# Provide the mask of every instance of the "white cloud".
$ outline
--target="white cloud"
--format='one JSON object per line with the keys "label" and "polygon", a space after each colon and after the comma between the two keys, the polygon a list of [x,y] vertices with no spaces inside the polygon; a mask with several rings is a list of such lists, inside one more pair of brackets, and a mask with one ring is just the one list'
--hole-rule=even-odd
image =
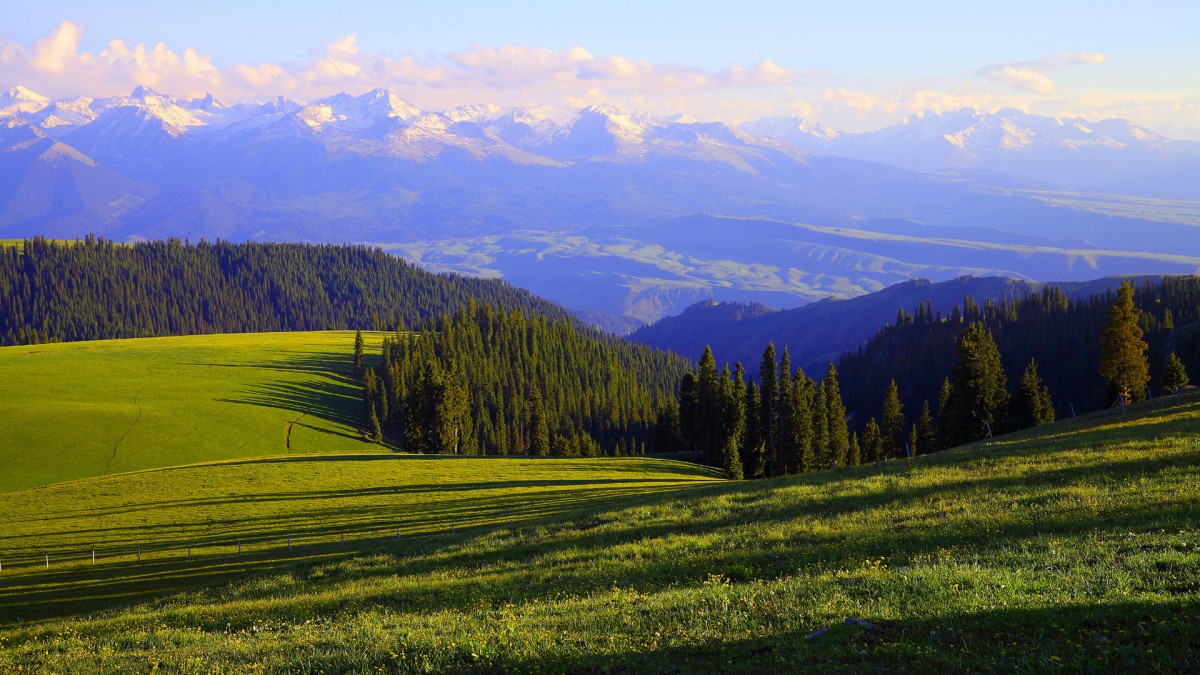
{"label": "white cloud", "polygon": [[1036,94],[1049,95],[1056,93],[1057,88],[1052,80],[1044,74],[1032,70],[1016,68],[1012,66],[1006,66],[988,72],[988,76],[991,80],[1001,83],[1018,90]]}

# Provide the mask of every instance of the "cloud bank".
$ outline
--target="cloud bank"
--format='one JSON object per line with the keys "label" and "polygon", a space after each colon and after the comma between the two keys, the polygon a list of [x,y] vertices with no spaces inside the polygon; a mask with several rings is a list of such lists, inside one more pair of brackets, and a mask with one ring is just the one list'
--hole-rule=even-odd
{"label": "cloud bank", "polygon": [[304,102],[343,92],[357,94],[382,85],[424,108],[437,110],[472,103],[530,106],[544,103],[580,106],[603,102],[656,114],[680,114],[735,123],[763,117],[800,115],[842,130],[859,131],[881,127],[915,113],[971,107],[990,112],[1006,106],[1038,113],[1086,117],[1125,116],[1159,130],[1183,130],[1200,138],[1200,102],[1195,95],[1157,97],[1135,92],[1077,91],[1064,84],[1075,68],[1101,67],[1109,61],[1104,53],[1059,52],[1039,59],[992,64],[969,73],[908,83],[900,88],[885,82],[838,83],[831,68],[797,71],[769,60],[712,71],[682,64],[658,63],[615,55],[594,55],[582,46],[556,50],[521,45],[471,46],[464,50],[425,58],[362,53],[354,34],[340,37],[291,62],[247,63],[218,68],[210,57],[190,47],[180,51],[162,43],[150,45],[114,39],[94,53],[82,49],[83,27],[66,20],[48,34],[26,45],[0,37],[0,89],[19,84],[51,97],[121,95],[140,85],[187,98],[210,94],[227,101],[261,101],[281,95]]}

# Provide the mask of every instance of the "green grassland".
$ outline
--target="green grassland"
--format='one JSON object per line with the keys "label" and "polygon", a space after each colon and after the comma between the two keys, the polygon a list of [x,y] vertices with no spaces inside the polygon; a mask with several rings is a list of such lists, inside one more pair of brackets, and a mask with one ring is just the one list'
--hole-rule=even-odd
{"label": "green grassland", "polygon": [[[669,671],[952,670],[1197,671],[1200,662],[1200,400],[1158,401],[1129,413],[1069,421],[913,460],[756,482],[715,481],[697,467],[656,459],[530,460],[328,457],[221,463],[105,477],[0,495],[0,510],[10,515],[1,540],[5,555],[115,544],[123,557],[68,561],[47,571],[28,561],[0,572],[0,670],[238,672]],[[138,564],[127,553],[136,541],[157,541],[156,557]],[[240,557],[228,546],[231,539],[253,540],[257,548]],[[275,533],[302,532],[290,557]],[[191,561],[177,548],[191,539],[204,540]]]}
{"label": "green grassland", "polygon": [[[284,454],[385,451],[363,442],[360,432],[361,392],[351,376],[353,331],[194,336],[3,347],[0,352],[0,492],[101,475],[216,460]],[[369,353],[377,352],[383,333],[365,334]]]}

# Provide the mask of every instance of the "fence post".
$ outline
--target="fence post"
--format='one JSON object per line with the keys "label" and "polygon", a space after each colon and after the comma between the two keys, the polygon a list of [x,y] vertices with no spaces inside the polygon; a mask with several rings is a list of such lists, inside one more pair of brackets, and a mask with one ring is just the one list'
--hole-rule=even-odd
{"label": "fence post", "polygon": [[292,549],[291,539],[288,535],[287,542],[287,550],[290,552]]}
{"label": "fence post", "polygon": [[91,552],[92,564],[95,565],[95,551],[94,548]]}
{"label": "fence post", "polygon": [[141,559],[142,555],[141,552],[141,547],[139,546],[137,550],[137,562],[141,563]]}
{"label": "fence post", "polygon": [[45,559],[46,560],[45,565],[46,569],[49,569],[49,558],[48,554],[46,554]]}
{"label": "fence post", "polygon": [[242,552],[242,545],[240,541],[239,541],[237,545],[238,551],[238,555],[240,556]]}
{"label": "fence post", "polygon": [[190,560],[192,556],[192,546],[188,544],[187,551],[187,558]]}

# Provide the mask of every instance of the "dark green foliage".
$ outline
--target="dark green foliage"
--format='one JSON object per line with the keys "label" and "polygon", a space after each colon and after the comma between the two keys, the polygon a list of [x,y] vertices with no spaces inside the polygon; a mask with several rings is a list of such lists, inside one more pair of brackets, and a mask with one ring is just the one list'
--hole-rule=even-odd
{"label": "dark green foliage", "polygon": [[356,329],[353,357],[353,370],[355,377],[361,377],[363,373],[364,361],[364,341],[361,329]]}
{"label": "dark green foliage", "polygon": [[937,432],[928,400],[922,401],[922,407],[920,415],[916,424],[917,428],[917,442],[914,454],[918,453],[923,454],[934,452],[940,449],[938,445]]}
{"label": "dark green foliage", "polygon": [[1169,355],[1168,361],[1161,382],[1162,388],[1173,393],[1179,388],[1187,385],[1190,381],[1186,368],[1183,363],[1173,351]]}
{"label": "dark green foliage", "polygon": [[859,466],[862,462],[861,451],[857,431],[851,433],[848,460],[847,459],[848,466]]}
{"label": "dark green foliage", "polygon": [[759,370],[760,402],[760,432],[765,443],[766,475],[772,476],[781,475],[782,470],[777,461],[778,456],[776,407],[778,398],[776,353],[772,342],[764,350]]}
{"label": "dark green foliage", "polygon": [[741,455],[741,449],[744,438],[746,412],[744,407],[745,399],[745,383],[743,368],[740,363],[731,377],[727,366],[723,369],[720,379],[720,440],[721,466],[729,478],[740,481],[743,477],[743,465]]}
{"label": "dark green foliage", "polygon": [[885,393],[883,401],[881,429],[885,456],[891,458],[905,456],[904,447],[906,422],[895,379],[891,379]]}
{"label": "dark green foliage", "polygon": [[375,405],[372,403],[369,408],[369,412],[368,423],[370,439],[375,442],[380,442],[382,439],[382,432],[379,418],[376,413]]}
{"label": "dark green foliage", "polygon": [[849,433],[846,420],[846,410],[841,396],[837,370],[834,364],[830,363],[825,377],[822,382],[824,386],[826,422],[828,433],[827,439],[830,462],[829,467],[841,467],[846,465],[849,448]]}
{"label": "dark green foliage", "polygon": [[1043,383],[1038,373],[1036,362],[1031,360],[1023,373],[1017,394],[1013,400],[1013,407],[1012,416],[1014,423],[1018,429],[1023,429],[1050,423],[1056,419],[1053,404],[1049,390]]}
{"label": "dark green foliage", "polygon": [[871,417],[865,425],[862,440],[862,451],[865,461],[877,462],[883,459],[882,444],[882,436],[880,428],[874,417]]}
{"label": "dark green foliage", "polygon": [[1002,431],[1006,423],[1010,397],[1007,388],[1007,377],[1002,366],[1000,354],[990,332],[982,322],[972,322],[958,340],[958,358],[953,371],[953,387],[949,406],[951,446],[984,438]]}
{"label": "dark green foliage", "polygon": [[413,325],[439,313],[465,308],[470,299],[495,307],[516,308],[554,318],[567,317],[563,308],[502,282],[426,272],[380,250],[359,246],[243,243],[186,244],[178,240],[122,245],[89,237],[84,241],[65,245],[39,238],[24,241],[21,254],[13,246],[0,250],[0,345],[54,339],[67,341],[210,333],[364,328],[382,322]]}
{"label": "dark green foliage", "polygon": [[386,436],[412,452],[474,454],[639,454],[655,441],[655,420],[662,416],[661,408],[681,385],[687,365],[685,359],[639,345],[631,345],[569,320],[552,320],[515,310],[507,313],[471,303],[464,310],[425,324],[417,334],[401,334],[384,339],[382,380],[387,385],[370,392],[364,377],[364,393],[371,401],[388,391],[390,416],[382,421]]}
{"label": "dark green foliage", "polygon": [[659,404],[654,427],[653,446],[655,452],[666,453],[683,451],[686,447],[682,435],[680,423],[680,408],[672,402],[664,399]]}
{"label": "dark green foliage", "polygon": [[[863,346],[842,356],[837,365],[847,407],[860,420],[880,410],[880,396],[891,378],[903,385],[899,394],[906,410],[917,410],[922,400],[937,401],[943,381],[952,371],[957,354],[957,339],[970,323],[982,321],[992,334],[1007,373],[1020,373],[1032,358],[1041,364],[1039,375],[1054,396],[1057,418],[1107,407],[1114,403],[1100,374],[1101,339],[1119,291],[1113,290],[1073,300],[1057,288],[1048,287],[1018,299],[979,303],[968,299],[946,317],[922,306],[904,324],[884,327]],[[1157,381],[1172,349],[1191,373],[1200,367],[1200,275],[1139,282],[1133,289],[1133,305],[1141,311],[1139,321],[1154,369],[1150,373]],[[940,405],[936,410],[939,429],[947,419]],[[949,439],[939,437],[942,448]]]}
{"label": "dark green foliage", "polygon": [[1146,386],[1150,379],[1148,364],[1146,357],[1147,345],[1143,338],[1143,330],[1140,324],[1141,312],[1134,305],[1134,286],[1128,280],[1121,285],[1116,299],[1108,310],[1108,323],[1101,339],[1101,358],[1099,371],[1108,383],[1109,396],[1119,396],[1129,403],[1144,399]]}

